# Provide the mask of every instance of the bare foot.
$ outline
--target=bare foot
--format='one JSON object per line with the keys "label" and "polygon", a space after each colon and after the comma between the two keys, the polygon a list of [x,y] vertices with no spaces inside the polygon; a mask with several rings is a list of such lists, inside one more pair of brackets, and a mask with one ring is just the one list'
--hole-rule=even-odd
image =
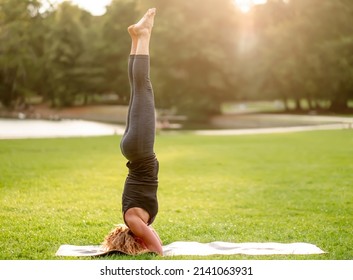
{"label": "bare foot", "polygon": [[[139,22],[134,25],[132,25],[132,28],[134,32],[137,36],[144,35],[150,35],[153,27],[154,21],[154,17],[156,13],[156,9],[151,7],[141,19]],[[131,35],[130,31],[129,32]]]}
{"label": "bare foot", "polygon": [[133,38],[137,37],[137,35],[134,28],[135,26],[136,25],[132,25],[128,27],[128,33],[130,34],[131,38]]}

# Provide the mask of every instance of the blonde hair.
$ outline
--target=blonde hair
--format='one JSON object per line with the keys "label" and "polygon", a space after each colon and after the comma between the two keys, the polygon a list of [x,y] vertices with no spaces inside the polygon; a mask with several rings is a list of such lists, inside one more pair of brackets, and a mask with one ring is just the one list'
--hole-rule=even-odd
{"label": "blonde hair", "polygon": [[124,224],[119,224],[106,236],[102,244],[102,245],[106,251],[118,251],[130,255],[136,255],[145,253],[150,252],[136,240],[134,235],[130,229]]}

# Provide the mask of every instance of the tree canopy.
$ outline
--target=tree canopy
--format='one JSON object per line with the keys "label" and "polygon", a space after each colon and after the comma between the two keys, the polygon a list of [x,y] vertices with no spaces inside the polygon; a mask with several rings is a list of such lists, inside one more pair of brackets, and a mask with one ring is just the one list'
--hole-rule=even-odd
{"label": "tree canopy", "polygon": [[140,18],[148,7],[156,7],[158,11],[151,45],[152,67],[152,78],[158,106],[197,118],[219,113],[222,103],[229,101],[260,100],[283,100],[284,104],[294,100],[297,105],[296,109],[301,109],[301,100],[306,99],[310,109],[323,109],[341,113],[348,108],[349,100],[353,100],[353,1],[346,0],[269,0],[263,5],[256,5],[247,13],[242,13],[235,5],[233,0],[153,0],[149,1],[135,0],[113,0],[104,16],[94,16],[67,1],[46,11],[41,8],[44,0],[0,0],[0,103],[9,108],[29,103],[32,97],[38,97],[52,106],[68,106],[93,102],[98,95],[111,94],[117,96],[115,103],[128,104],[129,87],[126,71],[130,42],[126,28]]}

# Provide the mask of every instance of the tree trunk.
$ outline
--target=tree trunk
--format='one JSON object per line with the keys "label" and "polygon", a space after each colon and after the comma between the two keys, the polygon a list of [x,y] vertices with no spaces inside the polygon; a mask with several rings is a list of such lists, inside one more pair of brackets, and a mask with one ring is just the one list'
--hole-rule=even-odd
{"label": "tree trunk", "polygon": [[332,100],[330,108],[331,111],[336,112],[343,112],[347,110],[348,108],[348,102],[347,100],[339,99],[334,99],[336,100]]}
{"label": "tree trunk", "polygon": [[296,111],[302,111],[300,99],[296,99],[295,101],[295,105]]}
{"label": "tree trunk", "polygon": [[290,109],[288,105],[288,101],[286,97],[285,99],[284,97],[283,102],[285,109],[286,112],[290,111]]}

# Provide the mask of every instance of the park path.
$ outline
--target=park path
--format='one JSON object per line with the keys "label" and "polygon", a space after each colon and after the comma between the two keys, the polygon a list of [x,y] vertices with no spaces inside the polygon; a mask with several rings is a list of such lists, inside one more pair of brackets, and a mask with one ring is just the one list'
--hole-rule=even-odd
{"label": "park path", "polygon": [[232,129],[210,130],[195,130],[193,134],[200,135],[209,135],[213,136],[220,135],[248,135],[255,134],[286,133],[295,132],[308,131],[329,130],[333,130],[352,129],[353,125],[344,123],[338,124],[315,125],[303,126],[284,127],[264,128],[240,129]]}
{"label": "park path", "polygon": [[212,124],[215,126],[223,127],[223,129],[209,130],[197,130],[193,132],[198,135],[236,135],[257,134],[280,133],[320,130],[330,130],[349,129],[353,128],[353,117],[322,116],[309,115],[263,114],[234,114],[232,115],[221,115],[212,119]]}

